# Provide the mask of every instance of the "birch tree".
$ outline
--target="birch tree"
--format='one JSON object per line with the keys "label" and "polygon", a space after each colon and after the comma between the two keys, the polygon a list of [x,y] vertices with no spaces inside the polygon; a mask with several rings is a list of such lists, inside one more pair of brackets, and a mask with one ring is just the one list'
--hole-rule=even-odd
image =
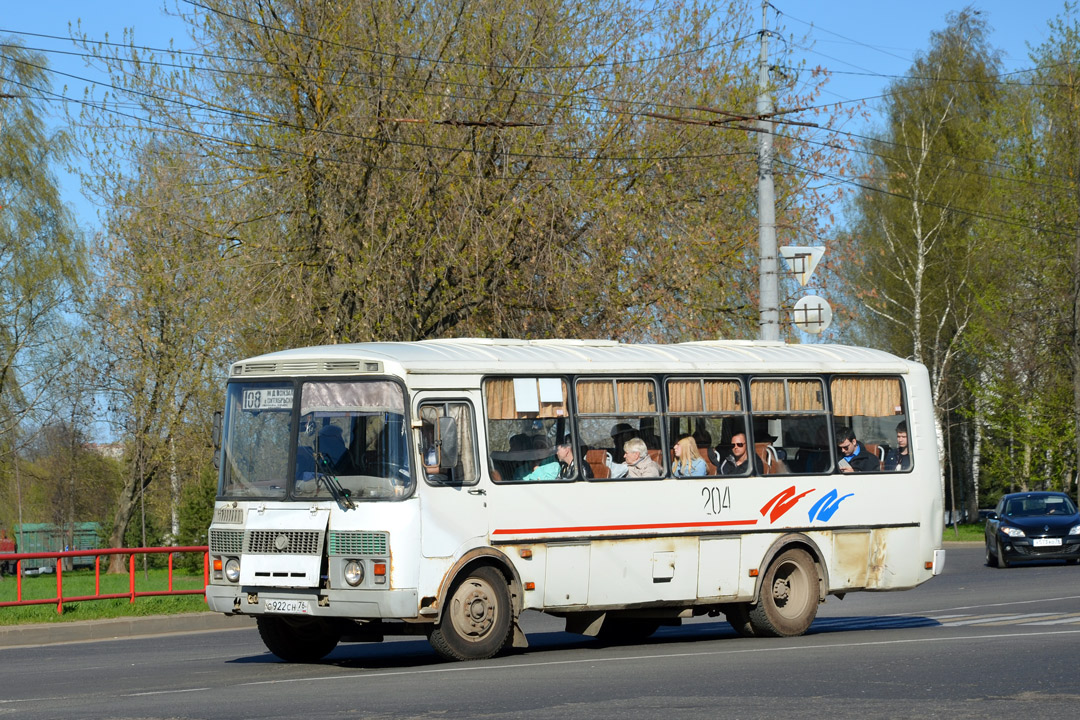
{"label": "birch tree", "polygon": [[980,294],[985,288],[983,254],[989,240],[983,218],[993,173],[987,169],[995,151],[989,124],[997,104],[998,54],[988,45],[986,22],[970,9],[948,15],[947,27],[931,36],[929,50],[915,61],[907,77],[890,85],[884,111],[886,126],[867,147],[863,183],[872,190],[857,195],[852,207],[854,219],[848,239],[853,258],[847,278],[866,307],[864,331],[867,341],[927,365],[931,379],[939,457],[945,469],[944,415],[962,386],[952,374],[979,309]]}

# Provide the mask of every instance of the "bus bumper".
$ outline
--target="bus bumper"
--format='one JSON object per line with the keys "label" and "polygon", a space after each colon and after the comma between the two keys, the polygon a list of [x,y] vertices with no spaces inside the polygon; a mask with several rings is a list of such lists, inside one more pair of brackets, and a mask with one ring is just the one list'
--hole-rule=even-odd
{"label": "bus bumper", "polygon": [[321,617],[380,619],[418,618],[418,595],[416,589],[372,590],[328,590],[320,592],[310,589],[209,585],[206,588],[206,600],[211,610],[227,614],[248,615],[275,614],[280,613]]}

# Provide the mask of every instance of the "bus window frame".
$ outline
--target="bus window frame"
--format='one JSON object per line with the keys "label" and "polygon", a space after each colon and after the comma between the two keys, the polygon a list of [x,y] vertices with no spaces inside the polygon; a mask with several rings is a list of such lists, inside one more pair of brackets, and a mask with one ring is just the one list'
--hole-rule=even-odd
{"label": "bus window frame", "polygon": [[[471,482],[446,481],[432,480],[439,475],[429,475],[426,471],[423,454],[426,450],[414,435],[411,439],[415,447],[413,456],[417,463],[418,471],[426,485],[433,487],[473,487],[479,484],[482,476],[477,429],[476,407],[469,398],[448,396],[430,396],[418,400],[416,404],[417,419],[423,423],[423,415],[422,411],[425,406],[441,406],[445,412],[445,407],[450,404],[458,404],[465,405],[469,410],[471,421],[470,433],[472,445],[472,455],[474,459],[474,476]],[[461,453],[461,445],[460,441],[461,431],[459,427],[459,444],[458,451],[460,459]],[[451,417],[447,413],[436,417]],[[417,433],[423,433],[422,429],[418,429]]]}

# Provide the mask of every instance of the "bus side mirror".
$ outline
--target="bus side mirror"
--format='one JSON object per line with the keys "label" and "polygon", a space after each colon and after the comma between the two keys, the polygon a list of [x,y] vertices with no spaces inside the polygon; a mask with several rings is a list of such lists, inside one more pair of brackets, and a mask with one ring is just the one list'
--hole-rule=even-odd
{"label": "bus side mirror", "polygon": [[459,457],[458,438],[458,433],[455,420],[450,417],[438,417],[438,439],[440,447],[439,460],[439,468],[443,470],[452,469],[457,466]]}
{"label": "bus side mirror", "polygon": [[221,442],[223,419],[223,413],[220,409],[213,413],[212,420],[211,439],[214,450],[213,457],[213,465],[216,470],[220,470]]}
{"label": "bus side mirror", "polygon": [[215,450],[220,450],[223,420],[223,412],[220,410],[216,410],[213,414],[211,433],[212,444]]}

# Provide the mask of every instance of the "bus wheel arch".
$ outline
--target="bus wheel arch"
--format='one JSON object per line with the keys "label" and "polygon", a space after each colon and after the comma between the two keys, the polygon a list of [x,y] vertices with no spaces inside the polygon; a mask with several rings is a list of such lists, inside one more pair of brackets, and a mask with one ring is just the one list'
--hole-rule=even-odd
{"label": "bus wheel arch", "polygon": [[439,613],[429,635],[429,640],[436,652],[446,659],[459,660],[486,659],[512,645],[520,647],[527,644],[517,622],[522,606],[520,579],[502,554],[490,548],[482,548],[466,555],[447,573],[439,597]]}
{"label": "bus wheel arch", "polygon": [[762,581],[769,567],[780,554],[792,548],[801,548],[807,552],[815,565],[819,581],[818,594],[818,602],[825,602],[828,595],[830,586],[828,570],[823,560],[824,555],[815,541],[802,533],[789,533],[777,539],[764,555],[758,569],[757,577],[755,584],[752,604],[756,604],[758,599]]}
{"label": "bus wheel arch", "polygon": [[801,635],[808,629],[816,615],[818,605],[826,599],[829,585],[827,570],[822,560],[822,555],[815,542],[805,535],[794,533],[778,539],[763,557],[754,590],[753,601],[731,607],[727,613],[729,622],[739,635],[750,637],[784,637]]}

